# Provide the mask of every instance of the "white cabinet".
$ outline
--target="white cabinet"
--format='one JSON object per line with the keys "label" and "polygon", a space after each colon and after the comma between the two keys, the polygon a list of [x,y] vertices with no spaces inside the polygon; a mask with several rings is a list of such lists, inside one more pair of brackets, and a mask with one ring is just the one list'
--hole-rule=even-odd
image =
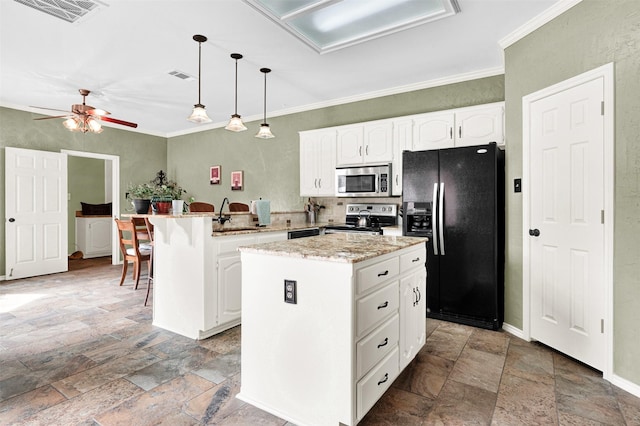
{"label": "white cabinet", "polygon": [[283,240],[287,239],[287,232],[270,232],[254,234],[223,237],[217,237],[214,239],[215,243],[215,248],[214,252],[217,260],[217,315],[215,324],[210,324],[211,327],[235,321],[239,321],[241,317],[241,308],[242,300],[241,295],[242,273],[240,253],[237,248],[241,246]]}
{"label": "white cabinet", "polygon": [[[294,247],[286,248],[287,255],[245,250],[241,252],[243,281],[242,384],[238,398],[297,424],[355,425],[361,420],[425,343],[426,312],[424,302],[426,245],[422,243],[356,263],[336,262],[301,256]],[[284,301],[285,281],[295,282],[297,298],[295,304]]]}
{"label": "white cabinet", "polygon": [[503,122],[504,110],[504,103],[499,103],[475,106],[431,113],[415,116],[413,146],[414,151],[486,144],[494,141],[499,145],[504,145],[504,126]]}
{"label": "white cabinet", "polygon": [[448,148],[454,146],[454,130],[455,120],[453,111],[445,111],[443,112],[429,113],[416,116],[414,120],[413,146],[412,150],[415,151]]}
{"label": "white cabinet", "polygon": [[333,129],[323,129],[312,131],[300,132],[300,196],[335,196],[336,140],[336,131]]}
{"label": "white cabinet", "polygon": [[413,148],[413,128],[414,120],[411,118],[401,118],[393,121],[393,150],[392,175],[392,195],[397,196],[402,195],[402,153],[406,150],[411,151]]}
{"label": "white cabinet", "polygon": [[76,243],[77,249],[83,252],[84,258],[91,258],[103,256],[108,256],[112,254],[112,249],[111,245],[112,237],[112,227],[114,223],[112,216],[85,216],[83,217],[76,217],[75,226]]}
{"label": "white cabinet", "polygon": [[400,281],[400,316],[401,320],[400,329],[400,368],[403,369],[415,356],[426,340],[426,271],[425,264],[426,258],[424,249],[419,249],[401,256],[400,261],[401,276]]}
{"label": "white cabinet", "polygon": [[469,146],[485,144],[492,142],[496,142],[500,146],[504,146],[504,123],[503,125],[504,108],[503,103],[481,106],[477,106],[456,110],[456,125],[455,146]]}
{"label": "white cabinet", "polygon": [[337,166],[360,165],[377,165],[389,163],[393,160],[393,125],[391,120],[385,120],[349,126],[344,126],[337,128]]}

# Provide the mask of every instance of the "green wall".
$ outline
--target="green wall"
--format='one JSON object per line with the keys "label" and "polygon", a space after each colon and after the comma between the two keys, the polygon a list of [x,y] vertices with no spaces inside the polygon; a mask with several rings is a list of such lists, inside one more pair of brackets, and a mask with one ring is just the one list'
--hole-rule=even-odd
{"label": "green wall", "polygon": [[[470,81],[356,102],[267,119],[276,138],[265,140],[254,138],[260,122],[246,123],[248,130],[244,132],[234,133],[221,129],[217,129],[170,138],[168,142],[168,170],[188,191],[187,197],[192,196],[198,200],[213,203],[217,212],[224,197],[228,197],[232,201],[246,202],[260,197],[271,200],[271,211],[302,210],[304,200],[299,195],[299,131],[334,126],[493,102],[504,101],[504,76],[500,75]],[[230,173],[236,170],[244,170],[244,191],[230,191]],[[218,185],[209,185],[209,167],[220,164],[222,172],[222,183]]]}
{"label": "green wall", "polygon": [[[4,221],[5,180],[4,176],[5,152],[4,147],[12,147],[57,152],[63,149],[120,156],[120,183],[121,187],[120,202],[122,213],[130,206],[125,199],[125,192],[128,182],[143,182],[153,179],[157,171],[167,167],[167,138],[159,137],[108,127],[100,134],[86,134],[69,132],[62,125],[62,120],[54,120],[32,121],[41,115],[0,107],[0,213]],[[0,275],[5,275],[5,228],[3,225],[0,229]],[[68,181],[82,179],[83,176],[68,175]]]}
{"label": "green wall", "polygon": [[[526,95],[610,62],[615,62],[615,185],[614,270],[614,373],[636,384],[640,384],[640,312],[640,246],[637,239],[640,234],[640,146],[638,139],[640,129],[640,2],[636,0],[603,1],[599,0],[584,0],[562,15],[506,49],[505,54],[506,152],[507,182],[522,175],[522,97]],[[522,194],[507,192],[507,253],[505,319],[507,323],[522,328],[522,311]]]}
{"label": "green wall", "polygon": [[90,158],[69,156],[67,167],[69,177],[68,182],[68,253],[70,254],[79,249],[75,246],[75,212],[81,209],[81,202],[92,204],[101,204],[105,202],[105,160]]}

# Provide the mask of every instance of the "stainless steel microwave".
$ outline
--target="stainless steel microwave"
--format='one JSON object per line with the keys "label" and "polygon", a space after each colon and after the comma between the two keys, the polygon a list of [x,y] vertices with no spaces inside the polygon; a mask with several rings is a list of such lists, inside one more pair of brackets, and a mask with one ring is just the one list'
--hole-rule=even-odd
{"label": "stainless steel microwave", "polygon": [[352,167],[336,168],[336,197],[386,197],[391,196],[391,164],[376,166]]}

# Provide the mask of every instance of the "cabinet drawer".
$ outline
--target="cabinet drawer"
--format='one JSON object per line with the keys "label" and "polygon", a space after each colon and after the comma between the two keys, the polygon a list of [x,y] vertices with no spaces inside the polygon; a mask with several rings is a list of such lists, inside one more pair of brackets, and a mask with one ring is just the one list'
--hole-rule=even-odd
{"label": "cabinet drawer", "polygon": [[368,290],[373,288],[387,280],[397,275],[399,271],[399,262],[397,257],[389,259],[361,269],[357,271],[357,294],[362,294]]}
{"label": "cabinet drawer", "polygon": [[357,368],[357,379],[361,378],[367,372],[387,354],[396,347],[399,339],[399,315],[397,314],[390,319],[356,344]]}
{"label": "cabinet drawer", "polygon": [[383,320],[397,312],[399,304],[399,283],[396,281],[387,286],[357,301],[357,305],[356,309],[357,313],[357,335],[360,336],[372,329]]}
{"label": "cabinet drawer", "polygon": [[378,364],[378,365],[357,384],[357,417],[359,421],[362,418],[389,387],[398,374],[399,370],[399,352],[397,347]]}
{"label": "cabinet drawer", "polygon": [[404,255],[400,256],[400,271],[403,273],[412,269],[419,267],[424,267],[426,260],[426,251],[424,246],[421,246],[421,248],[412,251]]}

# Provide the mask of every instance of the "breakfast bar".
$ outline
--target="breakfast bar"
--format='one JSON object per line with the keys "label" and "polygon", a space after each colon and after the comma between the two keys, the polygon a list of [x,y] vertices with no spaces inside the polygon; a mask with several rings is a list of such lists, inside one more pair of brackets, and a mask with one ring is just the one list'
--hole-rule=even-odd
{"label": "breakfast bar", "polygon": [[424,345],[426,334],[425,288],[426,284],[426,238],[339,233],[329,235],[240,247],[242,270],[242,383],[238,398],[295,424],[316,425],[356,425]]}

